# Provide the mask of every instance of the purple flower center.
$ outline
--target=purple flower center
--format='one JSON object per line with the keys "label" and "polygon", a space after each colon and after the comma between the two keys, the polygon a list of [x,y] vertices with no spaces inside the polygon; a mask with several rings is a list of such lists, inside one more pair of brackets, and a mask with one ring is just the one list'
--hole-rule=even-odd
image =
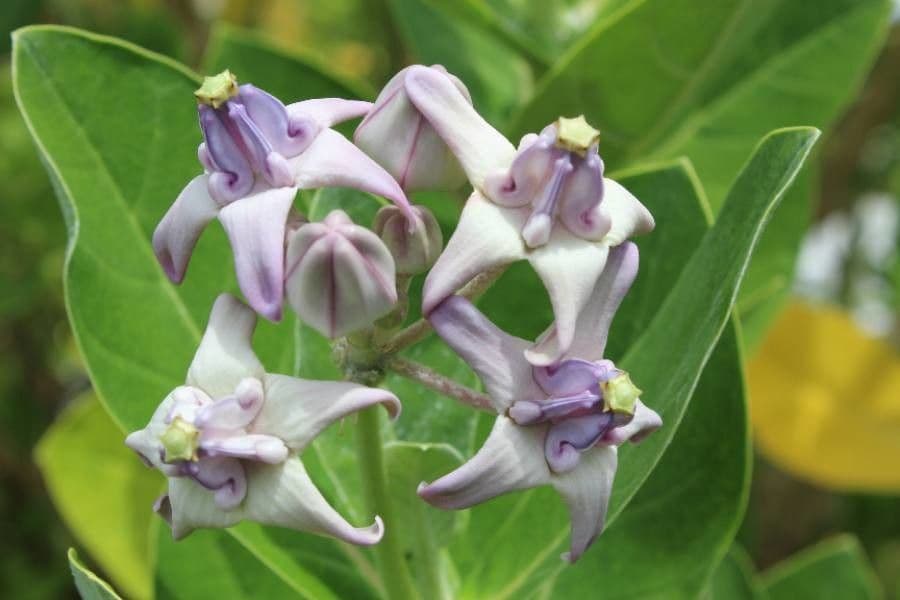
{"label": "purple flower center", "polygon": [[548,426],[545,442],[545,457],[552,470],[559,473],[569,471],[577,465],[581,453],[596,445],[610,430],[629,423],[633,414],[613,411],[604,400],[603,383],[623,374],[609,359],[594,362],[575,359],[571,359],[550,367],[533,367],[533,376],[541,390],[547,394],[545,398],[522,400],[513,403],[508,412],[509,417],[518,424],[525,426],[543,424]]}
{"label": "purple flower center", "polygon": [[198,151],[199,160],[210,173],[209,188],[211,194],[220,204],[224,205],[247,195],[253,187],[257,174],[270,185],[280,187],[292,185],[294,178],[287,160],[304,152],[321,129],[313,119],[289,114],[285,106],[275,97],[249,84],[239,86],[237,94],[217,107],[201,103],[198,107],[200,124],[204,139]]}
{"label": "purple flower center", "polygon": [[531,134],[523,138],[516,156],[508,172],[488,176],[484,183],[484,191],[491,200],[498,204],[511,208],[532,208],[521,232],[523,239],[530,248],[540,247],[549,241],[557,218],[572,234],[586,239],[599,240],[610,230],[610,218],[600,208],[604,193],[603,174],[603,162],[599,157],[597,144],[593,143],[582,152],[570,149],[559,136],[558,125],[550,124],[538,135]]}

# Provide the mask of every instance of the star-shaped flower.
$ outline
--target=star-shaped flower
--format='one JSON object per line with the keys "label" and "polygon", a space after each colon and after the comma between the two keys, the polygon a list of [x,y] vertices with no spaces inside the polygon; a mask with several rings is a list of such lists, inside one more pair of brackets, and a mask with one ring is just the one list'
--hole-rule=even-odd
{"label": "star-shaped flower", "polygon": [[602,531],[617,464],[617,446],[627,441],[637,442],[662,425],[660,417],[637,399],[640,393],[626,374],[602,356],[611,319],[637,272],[638,248],[629,242],[612,250],[606,269],[598,280],[589,301],[577,320],[574,340],[560,362],[547,366],[532,366],[522,354],[530,342],[502,332],[464,297],[451,296],[433,310],[429,319],[437,332],[479,375],[498,415],[491,433],[479,451],[461,467],[431,483],[419,485],[418,495],[433,505],[449,509],[466,508],[509,492],[551,484],[567,504],[571,519],[571,548],[562,558],[574,563]]}
{"label": "star-shaped flower", "polygon": [[452,237],[426,280],[423,295],[423,311],[427,314],[480,272],[527,258],[548,290],[555,315],[556,331],[553,340],[529,351],[528,359],[539,366],[557,362],[573,341],[576,331],[575,324],[605,266],[609,249],[620,244],[633,235],[650,231],[655,224],[648,210],[620,184],[603,176],[603,163],[598,154],[598,133],[582,119],[561,119],[538,134],[524,135],[518,149],[481,117],[445,74],[425,67],[413,67],[405,75],[405,93],[457,157],[474,188]]}
{"label": "star-shaped flower", "polygon": [[155,508],[170,523],[174,537],[179,540],[197,528],[227,527],[246,520],[332,536],[354,544],[370,545],[378,542],[384,533],[380,517],[370,526],[356,529],[329,505],[309,477],[298,455],[331,423],[366,407],[382,404],[393,418],[399,414],[401,404],[391,392],[350,383],[305,380],[266,372],[249,345],[257,317],[253,311],[230,295],[223,294],[215,301],[205,333],[188,372],[186,384],[175,389],[162,401],[145,428],[129,435],[126,444],[168,477],[168,492],[157,501]]}
{"label": "star-shaped flower", "polygon": [[189,182],[153,233],[153,248],[168,277],[177,284],[183,279],[193,249],[206,224],[218,216],[232,245],[238,282],[250,305],[265,318],[278,321],[282,313],[285,227],[297,190],[332,186],[354,188],[391,199],[413,220],[409,203],[396,181],[385,170],[330,126],[368,113],[372,103],[339,99],[315,99],[284,106],[277,98],[249,84],[241,85],[227,72],[208,79],[196,93],[204,142],[199,145],[198,156],[206,171]]}

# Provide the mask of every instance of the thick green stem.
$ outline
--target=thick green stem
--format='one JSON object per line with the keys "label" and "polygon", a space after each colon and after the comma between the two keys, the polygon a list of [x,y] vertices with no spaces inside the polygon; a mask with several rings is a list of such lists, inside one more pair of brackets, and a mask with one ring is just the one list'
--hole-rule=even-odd
{"label": "thick green stem", "polygon": [[390,600],[415,600],[418,596],[404,558],[395,529],[390,526],[396,522],[386,484],[385,468],[383,456],[378,407],[372,407],[359,413],[357,443],[358,460],[365,494],[369,502],[369,508],[381,517],[387,525],[383,539],[374,548],[378,569]]}

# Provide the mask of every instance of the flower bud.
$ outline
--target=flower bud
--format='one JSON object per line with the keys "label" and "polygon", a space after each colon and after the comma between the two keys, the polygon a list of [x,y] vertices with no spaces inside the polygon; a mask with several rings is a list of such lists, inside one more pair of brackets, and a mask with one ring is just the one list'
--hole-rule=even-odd
{"label": "flower bud", "polygon": [[[444,189],[451,190],[460,187],[465,180],[465,175],[457,160],[435,130],[409,98],[405,88],[405,80],[410,66],[395,75],[379,94],[372,109],[359,125],[354,135],[354,142],[394,177],[405,191]],[[438,64],[429,68],[444,72],[471,105],[471,98],[464,84]]]}
{"label": "flower bud", "polygon": [[288,268],[286,278],[287,300],[301,319],[327,337],[336,338],[369,326],[376,320],[389,312],[397,301],[394,261],[389,250],[377,235],[353,223],[345,212],[335,209],[321,222],[302,225],[291,237],[288,243],[286,261]]}
{"label": "flower bud", "polygon": [[413,211],[416,217],[416,221],[411,228],[406,217],[398,207],[388,205],[380,209],[374,220],[373,229],[390,251],[394,259],[397,273],[401,275],[415,275],[426,271],[435,263],[443,248],[442,234],[436,218],[428,209],[422,206],[414,206]]}

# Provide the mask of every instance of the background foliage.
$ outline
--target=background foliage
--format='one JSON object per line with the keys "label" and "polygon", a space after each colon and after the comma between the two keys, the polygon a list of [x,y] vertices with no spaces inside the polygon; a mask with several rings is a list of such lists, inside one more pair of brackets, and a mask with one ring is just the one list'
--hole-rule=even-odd
{"label": "background foliage", "polygon": [[[410,62],[442,63],[465,80],[480,111],[511,135],[539,128],[560,114],[585,112],[602,131],[606,166],[654,211],[659,229],[641,241],[642,271],[614,326],[609,355],[626,361],[668,426],[639,450],[623,451],[610,528],[578,567],[562,570],[557,557],[566,534],[563,507],[546,491],[515,494],[453,518],[409,499],[409,486],[394,486],[405,516],[398,530],[415,566],[417,531],[443,543],[446,581],[418,583],[457,590],[459,597],[569,597],[602,588],[605,597],[857,597],[900,596],[900,522],[896,474],[900,461],[900,390],[897,386],[898,229],[875,231],[888,250],[873,254],[865,228],[874,197],[897,219],[900,35],[889,31],[891,3],[879,0],[826,0],[815,10],[791,0],[727,0],[702,7],[688,0],[575,1],[465,0],[202,2],[16,2],[0,9],[9,29],[28,23],[62,23],[118,36],[171,58],[154,57],[133,46],[66,29],[30,28],[16,34],[16,93],[40,153],[15,109],[9,76],[0,101],[3,179],[0,326],[0,428],[0,509],[3,513],[0,579],[11,597],[59,597],[73,594],[103,598],[108,589],[65,548],[76,544],[91,567],[127,597],[244,597],[370,597],[378,584],[368,552],[317,538],[244,524],[227,532],[202,532],[176,545],[146,509],[162,482],[121,446],[121,430],[140,426],[163,393],[181,380],[215,293],[235,288],[221,230],[213,226],[203,237],[184,287],[169,286],[149,253],[148,234],[181,186],[197,169],[193,152],[199,138],[190,95],[196,74],[226,66],[285,99],[324,95],[371,97],[393,71]],[[427,479],[470,454],[490,424],[409,382],[391,379],[407,410],[388,443],[388,466],[398,481]],[[357,523],[369,516],[356,494],[352,425],[329,432],[304,458],[323,491]],[[549,320],[549,308],[528,268],[513,268],[481,304],[500,325],[521,336],[535,336]],[[315,377],[330,377],[325,341],[297,323],[259,330],[256,343],[269,369]],[[368,221],[378,204],[358,195],[331,190],[301,197],[313,219],[335,206],[352,206],[354,219]],[[441,345],[430,339],[411,356],[474,385],[471,373]],[[62,283],[66,226],[74,243],[65,262],[68,313],[97,394],[84,393],[89,383],[63,314]],[[447,234],[455,223],[459,199],[436,194],[416,199],[435,209]],[[772,129],[796,125],[819,127],[827,135],[794,181],[794,173],[812,139],[807,130],[787,130],[759,142]],[[850,310],[783,309],[793,291]],[[831,282],[803,267],[828,255],[822,248],[838,248]],[[751,474],[744,371],[760,455]],[[210,578],[205,572],[226,573],[239,564],[242,576]],[[57,215],[51,184],[61,200],[65,221]]]}

